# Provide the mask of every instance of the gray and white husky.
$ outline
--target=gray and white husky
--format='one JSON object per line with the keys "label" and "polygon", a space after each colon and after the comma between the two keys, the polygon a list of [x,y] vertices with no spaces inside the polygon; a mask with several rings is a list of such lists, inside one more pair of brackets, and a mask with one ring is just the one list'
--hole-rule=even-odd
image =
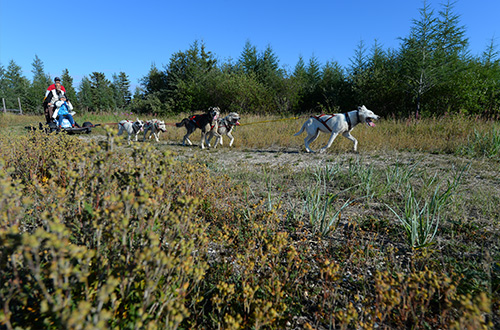
{"label": "gray and white husky", "polygon": [[150,131],[149,135],[149,139],[151,139],[152,134],[154,136],[156,141],[159,142],[159,137],[161,132],[166,132],[166,127],[165,122],[157,119],[147,120],[144,126],[144,136],[143,141],[145,141],[148,132]]}
{"label": "gray and white husky", "polygon": [[132,135],[135,135],[135,141],[138,141],[138,135],[143,129],[144,125],[143,121],[142,121],[137,118],[135,122],[133,122],[129,120],[123,120],[118,123],[118,126],[119,130],[117,135],[119,136],[126,132],[128,133],[127,140],[130,145],[130,139]]}
{"label": "gray and white husky", "polygon": [[[226,116],[218,120],[218,124],[217,131],[218,135],[215,143],[214,148],[220,143],[221,147],[223,144],[223,140],[222,136],[227,135],[230,139],[229,147],[231,147],[234,141],[234,138],[231,133],[234,127],[240,125],[239,121],[240,117],[238,113],[232,112]],[[207,143],[210,147],[210,142],[214,135],[217,135],[211,130],[208,137]]]}

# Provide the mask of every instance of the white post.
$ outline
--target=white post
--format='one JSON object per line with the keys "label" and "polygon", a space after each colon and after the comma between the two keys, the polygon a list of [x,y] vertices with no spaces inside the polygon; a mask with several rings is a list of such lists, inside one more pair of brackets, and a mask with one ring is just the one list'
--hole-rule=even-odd
{"label": "white post", "polygon": [[6,112],[5,100],[3,97],[2,99],[3,105],[3,110],[5,114]]}
{"label": "white post", "polygon": [[22,115],[22,111],[20,99],[18,96],[19,111],[20,115]]}

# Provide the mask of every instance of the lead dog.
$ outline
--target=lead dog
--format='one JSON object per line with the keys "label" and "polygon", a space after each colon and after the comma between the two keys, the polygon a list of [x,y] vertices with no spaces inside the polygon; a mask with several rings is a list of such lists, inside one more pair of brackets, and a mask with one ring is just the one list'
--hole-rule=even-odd
{"label": "lead dog", "polygon": [[353,148],[356,153],[358,141],[351,134],[352,129],[359,123],[365,123],[372,128],[376,125],[372,121],[381,118],[363,105],[357,109],[349,112],[329,115],[311,116],[303,125],[299,132],[293,135],[298,137],[305,129],[309,135],[304,139],[305,143],[306,152],[314,152],[309,148],[309,144],[316,140],[320,132],[329,133],[331,134],[328,142],[324,147],[320,149],[320,153],[325,152],[327,148],[329,148],[338,134],[342,134],[345,137],[353,142]]}
{"label": "lead dog", "polygon": [[149,138],[150,140],[152,135],[154,136],[156,141],[159,142],[159,137],[161,132],[166,132],[166,126],[164,121],[161,121],[157,119],[153,119],[148,121],[147,121],[144,126],[144,136],[143,141],[145,141],[148,132],[150,131]]}
{"label": "lead dog", "polygon": [[188,118],[184,118],[181,122],[174,124],[178,127],[186,127],[187,131],[186,135],[183,138],[183,145],[186,145],[186,141],[190,146],[192,143],[189,139],[189,137],[198,127],[201,131],[201,148],[204,149],[204,144],[206,141],[207,134],[213,129],[216,136],[220,136],[217,132],[217,120],[220,114],[220,109],[217,107],[210,107],[205,114],[198,115],[194,115]]}
{"label": "lead dog", "polygon": [[117,135],[119,136],[123,134],[123,132],[127,132],[128,134],[127,140],[130,145],[130,139],[132,135],[135,135],[135,141],[138,141],[138,135],[143,129],[144,125],[143,121],[142,121],[137,118],[135,122],[133,122],[129,120],[123,120],[118,123],[119,130]]}
{"label": "lead dog", "polygon": [[[231,147],[234,141],[234,138],[231,133],[234,126],[239,126],[240,124],[239,122],[240,118],[239,114],[235,112],[231,112],[226,117],[218,119],[218,124],[217,133],[219,133],[215,143],[214,148],[216,148],[218,144],[223,145],[223,141],[222,136],[227,135],[230,139],[229,147]],[[213,129],[209,133],[207,142],[210,147],[210,140],[216,135]]]}

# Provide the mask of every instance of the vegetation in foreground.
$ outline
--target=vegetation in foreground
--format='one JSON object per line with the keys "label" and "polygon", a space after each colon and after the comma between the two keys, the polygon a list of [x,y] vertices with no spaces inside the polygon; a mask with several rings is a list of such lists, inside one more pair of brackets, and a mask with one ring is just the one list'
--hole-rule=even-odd
{"label": "vegetation in foreground", "polygon": [[[487,122],[467,130],[455,121],[439,120],[413,124],[382,122],[377,130],[359,129],[359,141],[373,141],[375,149],[393,153],[411,137],[413,157],[379,164],[364,161],[372,154],[361,148],[361,156],[342,155],[349,144],[336,144],[326,165],[297,170],[289,167],[264,168],[244,166],[222,171],[210,157],[223,155],[224,150],[182,162],[162,144],[136,144],[125,148],[108,128],[105,142],[90,144],[72,136],[35,134],[14,135],[0,134],[0,302],[0,324],[6,328],[126,328],[341,328],[491,328],[500,326],[499,201],[498,186],[499,152],[492,149],[499,127]],[[429,141],[436,141],[431,153],[444,153],[445,161],[436,165],[426,159]],[[259,147],[251,144],[242,126],[237,149]],[[446,148],[439,151],[445,132],[463,137],[454,143],[451,135]],[[287,140],[290,132],[277,129],[275,141]],[[391,152],[392,144],[382,141],[388,138],[401,141]],[[433,125],[444,125],[437,131]]]}

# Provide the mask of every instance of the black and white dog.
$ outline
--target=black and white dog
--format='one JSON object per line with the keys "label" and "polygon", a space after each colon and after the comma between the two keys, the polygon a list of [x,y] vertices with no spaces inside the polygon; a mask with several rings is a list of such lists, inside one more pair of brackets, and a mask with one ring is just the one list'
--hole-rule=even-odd
{"label": "black and white dog", "polygon": [[[231,147],[234,141],[234,138],[231,133],[234,127],[240,125],[239,121],[240,117],[238,113],[234,112],[230,112],[226,117],[218,119],[218,125],[217,132],[219,135],[216,140],[214,148],[216,148],[218,144],[223,145],[223,140],[222,136],[227,135],[230,139],[229,147]],[[213,129],[209,133],[207,142],[210,147],[210,140],[216,135]]]}
{"label": "black and white dog", "polygon": [[217,107],[210,107],[206,113],[198,115],[194,115],[188,118],[184,118],[181,122],[174,124],[178,127],[186,127],[187,131],[186,135],[183,138],[183,145],[186,145],[186,141],[190,146],[192,143],[189,139],[189,137],[198,127],[201,131],[201,148],[204,149],[204,144],[206,141],[207,134],[212,130],[215,130],[214,134],[218,137],[217,128],[217,120],[220,115],[220,109]]}
{"label": "black and white dog", "polygon": [[129,120],[123,120],[118,123],[119,130],[117,135],[119,136],[123,134],[123,132],[127,132],[128,135],[127,138],[128,143],[130,144],[130,139],[132,135],[135,135],[135,141],[138,141],[138,135],[143,129],[144,125],[143,121],[142,121],[137,118],[135,122],[133,122]]}
{"label": "black and white dog", "polygon": [[159,142],[159,137],[161,132],[166,132],[166,127],[165,122],[157,119],[153,119],[146,122],[144,126],[144,136],[143,141],[145,141],[148,132],[150,131],[149,138],[150,140],[152,135],[154,136],[156,141]]}
{"label": "black and white dog", "polygon": [[331,134],[329,140],[325,146],[320,149],[320,153],[325,152],[332,144],[337,135],[341,134],[346,138],[352,141],[354,145],[353,148],[355,153],[357,150],[357,146],[358,142],[351,134],[352,129],[359,123],[365,123],[372,128],[376,125],[372,121],[381,118],[363,105],[356,110],[345,113],[341,113],[329,115],[311,116],[303,125],[299,132],[293,135],[298,137],[305,129],[309,135],[305,139],[305,147],[307,152],[313,152],[309,147],[309,144],[316,140],[320,132]]}

